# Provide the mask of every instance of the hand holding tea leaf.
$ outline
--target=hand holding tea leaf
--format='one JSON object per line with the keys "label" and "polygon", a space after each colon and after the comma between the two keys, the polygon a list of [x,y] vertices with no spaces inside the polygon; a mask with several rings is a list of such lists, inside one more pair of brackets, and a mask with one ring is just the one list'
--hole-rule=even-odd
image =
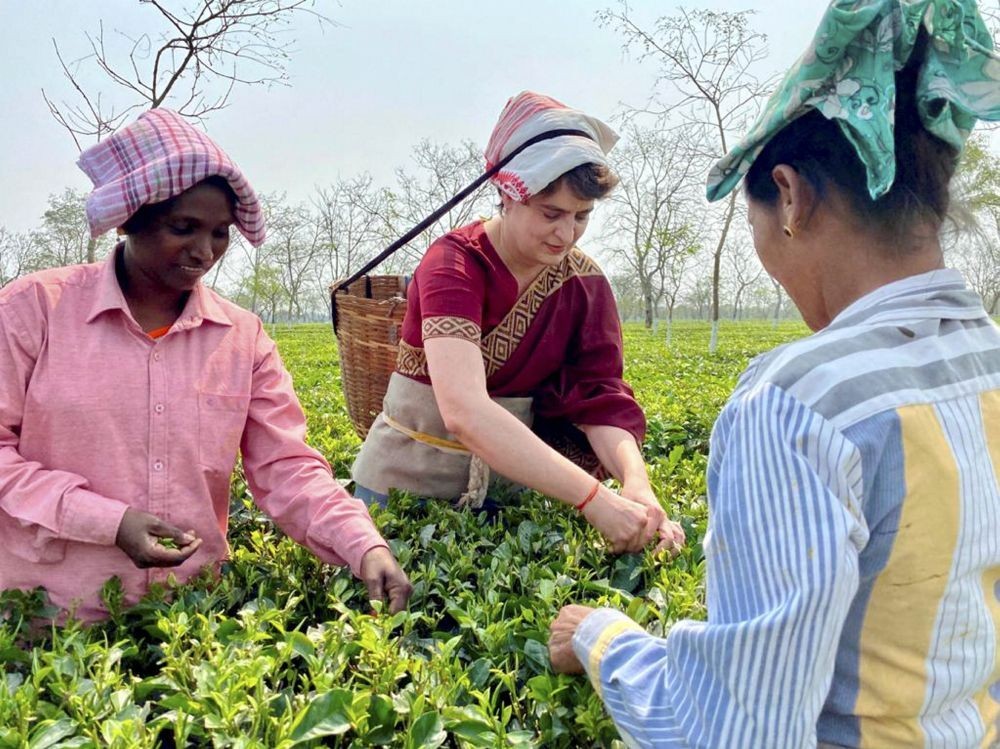
{"label": "hand holding tea leaf", "polygon": [[586,616],[596,609],[583,605],[567,605],[562,608],[550,627],[549,652],[553,670],[557,673],[572,674],[581,674],[584,670],[572,647],[572,640],[577,628]]}
{"label": "hand holding tea leaf", "polygon": [[[164,521],[152,514],[129,508],[123,516],[116,537],[116,545],[124,551],[138,568],[178,566],[190,557],[201,545],[201,539],[197,538],[193,530],[185,531]],[[172,549],[164,545],[164,541],[174,544]]]}
{"label": "hand holding tea leaf", "polygon": [[606,487],[601,486],[597,495],[592,502],[588,503],[583,513],[588,522],[600,532],[611,544],[611,549],[614,553],[639,552],[653,539],[657,532],[658,521],[649,508],[643,504],[622,497]]}
{"label": "hand holding tea leaf", "polygon": [[621,490],[621,496],[648,507],[657,525],[657,532],[659,540],[653,553],[667,550],[671,556],[676,556],[685,543],[685,534],[681,525],[668,517],[656,497],[648,483],[644,486],[637,486],[626,483]]}
{"label": "hand holding tea leaf", "polygon": [[377,547],[368,551],[362,558],[360,576],[367,588],[370,599],[376,601],[387,601],[389,608],[389,613],[394,614],[405,608],[413,589],[406,575],[396,561],[387,547]]}

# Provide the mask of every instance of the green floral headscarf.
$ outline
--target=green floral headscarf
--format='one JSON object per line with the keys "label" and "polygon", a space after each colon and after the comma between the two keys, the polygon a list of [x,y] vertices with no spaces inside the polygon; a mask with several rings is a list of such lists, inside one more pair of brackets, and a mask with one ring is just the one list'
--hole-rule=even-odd
{"label": "green floral headscarf", "polygon": [[866,168],[868,190],[873,199],[883,196],[891,187],[896,173],[893,133],[895,101],[895,72],[906,65],[921,26],[927,29],[930,39],[925,60],[918,75],[916,96],[919,115],[927,130],[961,151],[977,119],[1000,120],[1000,57],[973,0],[832,0],[809,49],[788,72],[748,134],[712,168],[708,178],[707,196],[710,201],[721,199],[734,189],[767,143],[784,126],[814,108],[827,118],[836,120]]}

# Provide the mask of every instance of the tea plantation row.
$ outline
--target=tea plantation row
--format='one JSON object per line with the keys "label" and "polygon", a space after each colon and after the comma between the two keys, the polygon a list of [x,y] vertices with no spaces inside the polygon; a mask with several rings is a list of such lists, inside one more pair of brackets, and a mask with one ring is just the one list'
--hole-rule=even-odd
{"label": "tea plantation row", "polygon": [[[620,607],[653,632],[662,632],[678,619],[704,617],[702,540],[706,523],[704,470],[711,425],[750,355],[806,333],[802,325],[741,324],[723,327],[719,354],[707,356],[707,325],[677,324],[669,350],[660,335],[630,325],[626,331],[627,375],[650,419],[645,450],[657,495],[685,527],[690,543],[674,561],[646,554],[615,557],[607,553],[597,533],[563,507],[536,494],[513,497],[495,517],[400,496],[374,517],[415,586],[409,611],[393,616],[372,616],[362,588],[346,571],[328,568],[278,532],[255,510],[239,475],[233,481],[232,555],[219,582],[206,578],[169,592],[156,590],[136,608],[121,611],[114,583],[105,590],[114,617],[107,623],[86,629],[76,624],[48,629],[27,645],[28,622],[45,608],[42,594],[4,593],[0,601],[8,616],[0,625],[0,747],[140,747],[163,746],[282,747],[317,745],[417,747],[620,747],[615,730],[586,680],[551,674],[546,649],[548,624],[563,603],[582,602]],[[341,394],[335,344],[327,326],[283,327],[273,331],[310,420],[309,441],[327,456],[339,476],[345,476],[359,443],[348,421]]]}

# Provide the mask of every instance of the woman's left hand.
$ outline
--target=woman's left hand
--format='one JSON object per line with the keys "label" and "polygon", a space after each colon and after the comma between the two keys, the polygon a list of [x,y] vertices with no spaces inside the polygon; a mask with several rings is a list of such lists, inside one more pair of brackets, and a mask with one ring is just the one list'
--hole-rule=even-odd
{"label": "woman's left hand", "polygon": [[668,517],[648,484],[642,485],[631,485],[625,482],[620,492],[621,496],[650,508],[655,517],[658,531],[659,541],[653,553],[666,549],[669,550],[671,556],[677,556],[685,541],[685,534],[681,525]]}
{"label": "woman's left hand", "polygon": [[583,605],[567,605],[562,608],[556,618],[550,626],[549,653],[553,669],[556,673],[573,674],[579,674],[584,672],[583,666],[577,657],[572,646],[572,639],[579,625],[585,617],[596,609]]}

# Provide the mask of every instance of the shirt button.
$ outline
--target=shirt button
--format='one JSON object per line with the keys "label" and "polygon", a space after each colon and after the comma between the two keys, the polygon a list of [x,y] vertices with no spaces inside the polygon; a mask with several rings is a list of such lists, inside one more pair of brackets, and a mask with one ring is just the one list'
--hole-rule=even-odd
{"label": "shirt button", "polygon": [[164,412],[165,408],[163,404],[159,403],[155,405],[154,410],[157,414],[161,414]]}
{"label": "shirt button", "polygon": [[160,471],[163,469],[164,465],[162,461],[158,460],[154,462],[153,467],[155,471]]}
{"label": "shirt button", "polygon": [[158,352],[154,352],[153,354],[153,358],[156,362],[161,360],[161,354]]}

